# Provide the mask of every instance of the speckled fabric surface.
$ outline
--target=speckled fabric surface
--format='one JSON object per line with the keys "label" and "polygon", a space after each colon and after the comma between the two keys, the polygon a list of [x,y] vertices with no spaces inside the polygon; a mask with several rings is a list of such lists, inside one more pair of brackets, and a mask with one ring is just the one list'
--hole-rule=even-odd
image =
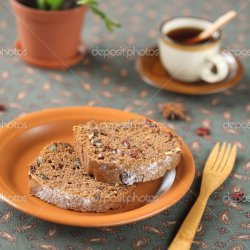
{"label": "speckled fabric surface", "polygon": [[[241,51],[241,59],[246,71],[245,76],[237,87],[219,94],[204,96],[189,96],[177,95],[158,90],[145,84],[137,74],[134,67],[135,57],[116,56],[105,58],[89,53],[82,63],[67,71],[49,71],[26,66],[18,57],[2,55],[0,60],[0,120],[2,124],[23,114],[47,108],[66,106],[80,106],[84,105],[113,107],[146,115],[163,123],[164,119],[159,112],[159,104],[170,101],[180,101],[184,103],[191,118],[191,122],[173,121],[169,123],[186,141],[194,155],[196,163],[196,176],[190,191],[176,205],[154,217],[134,224],[114,228],[90,229],[57,225],[36,219],[21,213],[2,202],[0,204],[0,249],[134,249],[166,249],[170,243],[198,194],[202,169],[207,155],[216,141],[230,141],[237,144],[239,148],[238,159],[232,174],[224,185],[211,196],[193,245],[191,249],[250,249],[250,187],[249,126],[235,130],[223,128],[228,120],[235,122],[249,122],[250,104],[250,92],[249,88],[250,74],[250,3],[246,0],[201,1],[197,0],[172,0],[118,1],[106,0],[100,5],[112,16],[119,20],[123,25],[121,29],[112,34],[108,33],[99,19],[88,13],[83,35],[90,52],[98,46],[99,49],[126,48],[134,48],[139,49],[156,44],[158,33],[158,27],[161,21],[172,16],[190,15],[213,19],[225,12],[232,9],[239,11],[238,18],[224,28],[223,39],[223,47]],[[16,38],[15,21],[7,1],[0,0],[0,38],[1,48],[11,49]],[[211,135],[203,137],[198,136],[195,130],[201,126],[211,129]],[[239,197],[245,196],[244,201],[234,201],[231,197]]]}

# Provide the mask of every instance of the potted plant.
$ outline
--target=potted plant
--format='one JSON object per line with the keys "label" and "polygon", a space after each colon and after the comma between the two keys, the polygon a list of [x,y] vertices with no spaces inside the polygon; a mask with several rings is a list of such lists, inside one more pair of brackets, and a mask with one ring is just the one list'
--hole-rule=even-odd
{"label": "potted plant", "polygon": [[80,35],[84,17],[88,9],[102,18],[105,23],[108,30],[113,31],[113,29],[120,26],[120,24],[113,21],[103,12],[99,8],[97,0],[11,0],[12,8],[16,16],[17,29],[19,37],[15,45],[18,50],[25,50],[27,53],[20,53],[23,60],[34,65],[48,68],[63,69],[75,64],[79,62],[84,57],[85,46],[80,39]]}

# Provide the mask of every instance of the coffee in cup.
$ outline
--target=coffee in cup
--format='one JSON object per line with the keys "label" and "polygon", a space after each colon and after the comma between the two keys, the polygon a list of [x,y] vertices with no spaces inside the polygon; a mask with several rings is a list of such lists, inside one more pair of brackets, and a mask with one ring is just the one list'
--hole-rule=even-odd
{"label": "coffee in cup", "polygon": [[181,17],[179,18],[173,18],[162,23],[160,27],[159,49],[160,55],[160,59],[165,69],[169,72],[172,77],[185,82],[195,82],[201,80],[203,80],[209,83],[214,83],[223,80],[228,75],[229,69],[228,65],[223,56],[219,54],[221,46],[220,42],[221,32],[217,31],[210,37],[198,43],[192,45],[185,43],[185,41],[196,36],[205,29],[212,25],[212,23],[203,19],[188,17]]}

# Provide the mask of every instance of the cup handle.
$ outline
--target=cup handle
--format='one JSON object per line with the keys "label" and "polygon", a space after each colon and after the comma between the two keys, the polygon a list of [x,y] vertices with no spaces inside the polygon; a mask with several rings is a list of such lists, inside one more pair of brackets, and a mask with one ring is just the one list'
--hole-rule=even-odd
{"label": "cup handle", "polygon": [[[223,56],[222,56],[218,54],[214,55],[211,55],[207,56],[205,60],[201,70],[200,77],[201,79],[208,83],[215,83],[225,79],[229,72],[229,68],[228,65]],[[214,69],[215,67],[215,71]]]}

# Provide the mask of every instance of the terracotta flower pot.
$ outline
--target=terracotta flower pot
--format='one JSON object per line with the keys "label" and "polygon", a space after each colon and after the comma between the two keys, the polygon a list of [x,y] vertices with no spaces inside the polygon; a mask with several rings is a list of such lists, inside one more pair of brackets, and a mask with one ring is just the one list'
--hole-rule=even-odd
{"label": "terracotta flower pot", "polygon": [[11,0],[12,7],[15,14],[19,39],[16,43],[16,48],[24,50],[25,48],[26,53],[22,53],[22,59],[27,62],[42,67],[63,69],[75,64],[81,60],[84,54],[83,51],[79,51],[79,49],[82,44],[80,37],[81,29],[83,22],[83,18],[87,10],[87,6],[80,6],[69,10],[49,11],[40,10],[28,7],[20,3],[16,0]]}

